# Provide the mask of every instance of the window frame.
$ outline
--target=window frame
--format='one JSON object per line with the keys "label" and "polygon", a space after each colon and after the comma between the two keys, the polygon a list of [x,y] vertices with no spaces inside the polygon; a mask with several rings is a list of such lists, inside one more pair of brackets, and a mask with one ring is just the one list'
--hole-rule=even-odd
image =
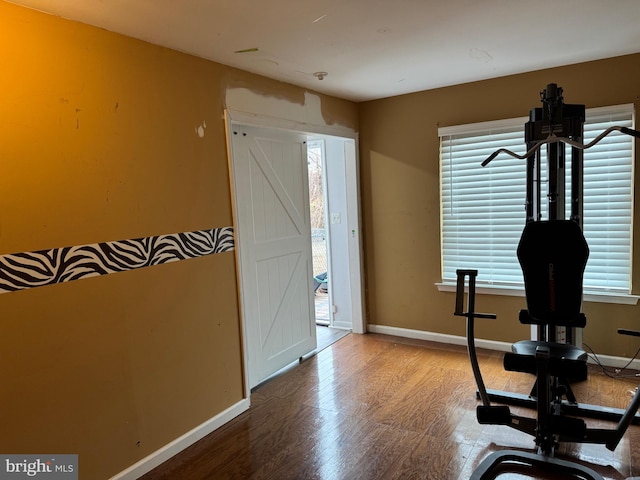
{"label": "window frame", "polygon": [[[517,117],[508,119],[438,128],[438,133],[440,141],[439,161],[440,179],[440,228],[441,242],[440,246],[442,282],[436,284],[440,291],[450,291],[455,290],[455,279],[445,278],[445,248],[444,235],[445,221],[443,187],[443,158],[442,151],[443,139],[447,137],[465,135],[470,137],[475,134],[489,133],[491,131],[514,130],[519,127],[524,150],[524,124],[528,121],[528,117]],[[634,206],[635,160],[635,150],[636,142],[631,139],[631,165],[626,164],[631,170],[629,207],[630,211],[629,251],[628,255],[629,267],[628,289],[609,291],[604,287],[591,291],[585,289],[585,301],[591,301],[613,303],[636,304],[640,297],[632,294],[633,227],[634,223],[633,210]],[[587,109],[587,125],[590,118],[614,115],[628,115],[631,120],[631,128],[635,127],[635,114],[634,103]],[[493,284],[485,282],[479,282],[477,288],[478,293],[514,296],[524,296],[524,285],[520,283]],[[499,158],[493,162],[510,161]],[[524,227],[524,216],[522,226]],[[584,153],[588,155],[588,150]]]}

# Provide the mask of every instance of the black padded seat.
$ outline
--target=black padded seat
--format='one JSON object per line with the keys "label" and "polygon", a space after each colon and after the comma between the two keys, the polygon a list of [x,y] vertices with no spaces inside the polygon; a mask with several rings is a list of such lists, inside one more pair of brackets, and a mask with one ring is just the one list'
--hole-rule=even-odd
{"label": "black padded seat", "polygon": [[[577,328],[584,328],[586,325],[586,317],[584,313],[580,312],[576,312],[575,314],[569,315],[565,313],[563,317],[556,317],[552,320],[554,325],[565,326],[571,326]],[[519,313],[519,320],[521,324],[538,325],[546,325],[550,323],[549,319],[539,319],[532,316],[528,310],[523,309]]]}
{"label": "black padded seat", "polygon": [[516,354],[523,355],[535,356],[536,349],[540,346],[545,346],[549,348],[550,352],[550,358],[556,358],[561,359],[587,361],[587,353],[583,350],[573,345],[549,342],[528,340],[525,340],[514,343],[511,348],[512,352]]}
{"label": "black padded seat", "polygon": [[526,340],[512,344],[512,353],[506,353],[503,360],[505,370],[514,371],[536,375],[538,366],[536,359],[536,351],[540,346],[549,350],[549,370],[551,375],[555,375],[562,379],[565,385],[586,380],[588,375],[587,366],[587,354],[584,350],[569,344],[563,344],[552,342]]}

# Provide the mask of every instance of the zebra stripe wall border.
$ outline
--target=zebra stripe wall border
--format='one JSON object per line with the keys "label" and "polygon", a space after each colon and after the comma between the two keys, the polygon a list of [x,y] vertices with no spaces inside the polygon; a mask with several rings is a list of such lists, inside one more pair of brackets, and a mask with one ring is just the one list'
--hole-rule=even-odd
{"label": "zebra stripe wall border", "polygon": [[0,255],[0,294],[114,273],[230,251],[234,250],[234,240],[233,227],[224,227],[211,229],[126,240],[115,241],[46,250]]}

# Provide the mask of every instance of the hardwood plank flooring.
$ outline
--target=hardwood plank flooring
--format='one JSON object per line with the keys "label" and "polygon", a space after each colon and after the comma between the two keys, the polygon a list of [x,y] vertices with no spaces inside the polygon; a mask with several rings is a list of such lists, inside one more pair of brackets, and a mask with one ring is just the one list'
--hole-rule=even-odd
{"label": "hardwood plank flooring", "polygon": [[[296,367],[262,385],[253,392],[249,410],[144,476],[143,480],[264,479],[284,480],[395,479],[459,480],[468,478],[476,466],[490,453],[506,448],[534,451],[533,437],[503,426],[479,425],[475,417],[475,387],[465,348],[375,334],[359,335],[350,334]],[[609,480],[621,480],[640,475],[640,427],[632,425],[614,453],[599,445],[569,444],[561,447],[559,457],[586,464]],[[593,367],[588,381],[573,386],[579,401],[625,409],[637,380],[609,379]],[[487,387],[529,394],[534,377],[503,371],[501,353],[481,351],[479,356]],[[498,475],[498,479],[556,479],[561,477],[542,476],[540,472],[523,470]],[[614,428],[611,422],[589,420],[589,427]]]}
{"label": "hardwood plank flooring", "polygon": [[350,333],[350,330],[339,329],[324,325],[316,325],[317,346],[316,353],[326,348],[334,343],[338,340]]}

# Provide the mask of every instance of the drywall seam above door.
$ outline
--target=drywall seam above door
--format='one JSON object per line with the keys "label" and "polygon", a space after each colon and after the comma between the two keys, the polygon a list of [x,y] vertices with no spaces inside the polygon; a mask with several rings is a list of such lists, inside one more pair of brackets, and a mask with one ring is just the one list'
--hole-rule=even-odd
{"label": "drywall seam above door", "polygon": [[234,249],[233,227],[224,227],[203,230],[84,245],[56,248],[31,252],[0,255],[0,294],[26,289],[119,272],[230,251]]}
{"label": "drywall seam above door", "polygon": [[351,128],[325,118],[328,114],[322,109],[322,100],[319,96],[306,91],[304,95],[305,100],[303,104],[274,96],[262,95],[245,88],[229,88],[226,92],[225,104],[227,111],[232,112],[233,122],[238,123],[268,126],[272,128],[277,128],[308,133],[336,136],[353,139],[357,139],[357,133]]}

